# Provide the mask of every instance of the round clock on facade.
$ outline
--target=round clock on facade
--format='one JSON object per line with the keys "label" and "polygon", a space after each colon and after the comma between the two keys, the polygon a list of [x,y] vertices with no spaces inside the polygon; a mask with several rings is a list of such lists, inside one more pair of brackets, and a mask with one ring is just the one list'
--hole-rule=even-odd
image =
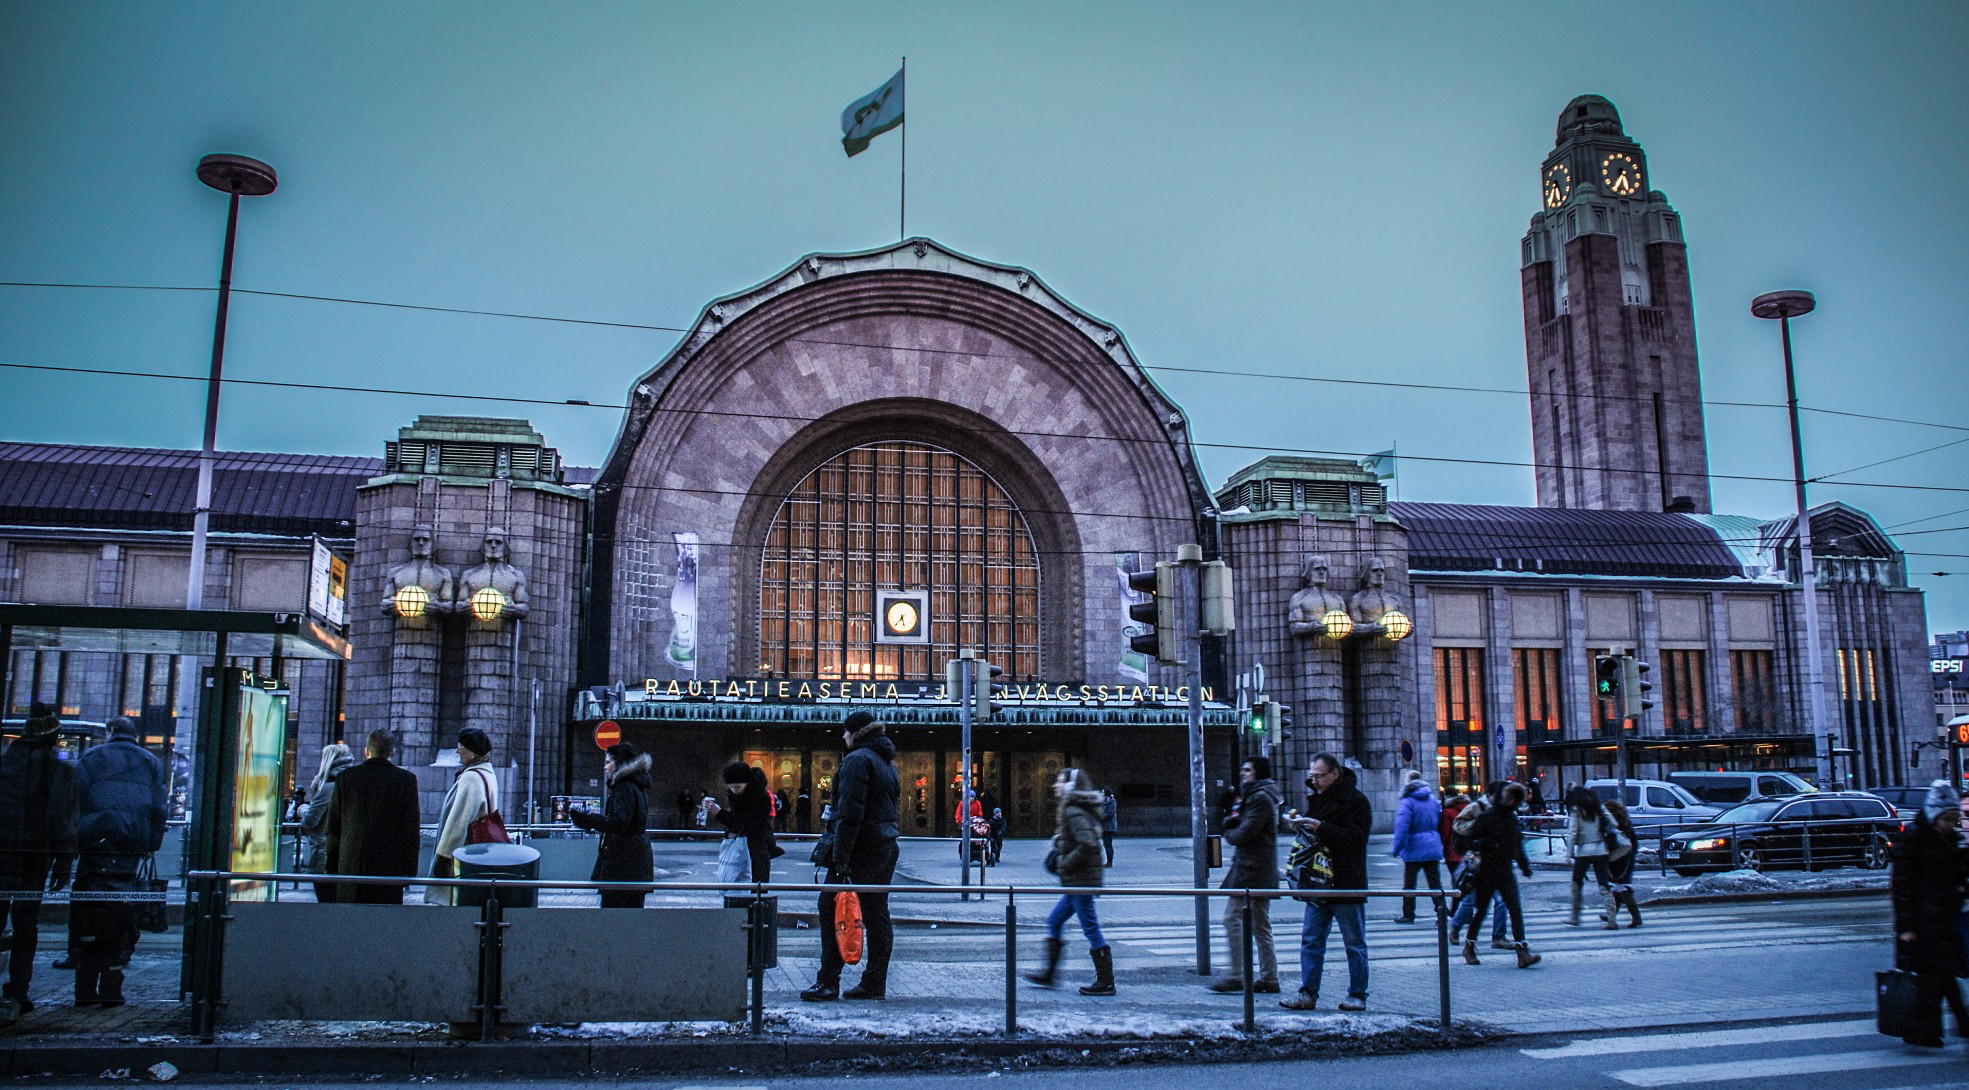
{"label": "round clock on facade", "polygon": [[1603,186],[1607,192],[1617,197],[1631,197],[1640,195],[1642,191],[1642,175],[1638,163],[1627,153],[1615,152],[1607,156],[1602,163]]}
{"label": "round clock on facade", "polygon": [[918,621],[918,613],[913,603],[906,601],[896,601],[889,606],[885,616],[890,632],[898,634],[909,634],[915,631]]}
{"label": "round clock on facade", "polygon": [[1556,209],[1569,198],[1572,182],[1568,167],[1562,163],[1552,164],[1544,176],[1543,192],[1545,206],[1549,209]]}

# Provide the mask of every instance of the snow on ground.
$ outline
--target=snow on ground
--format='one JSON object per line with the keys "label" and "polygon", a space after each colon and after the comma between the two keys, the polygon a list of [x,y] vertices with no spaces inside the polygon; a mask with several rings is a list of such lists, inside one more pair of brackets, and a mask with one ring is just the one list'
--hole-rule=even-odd
{"label": "snow on ground", "polygon": [[[864,1039],[993,1037],[1003,1033],[1003,1015],[996,1012],[954,1012],[897,1010],[892,1006],[871,1022],[866,1013],[818,1011],[770,1012],[766,1022],[776,1036],[813,1037],[834,1040]],[[1091,1039],[1208,1041],[1246,1039],[1236,1019],[1219,1016],[1172,1020],[1167,1012],[1117,1012],[1112,1013],[1038,1012],[1019,1017],[1021,1036],[1038,1042]],[[1334,1039],[1365,1039],[1410,1029],[1417,1021],[1404,1015],[1335,1013],[1265,1014],[1260,1023],[1261,1034],[1286,1033]],[[587,1023],[564,1027],[541,1027],[536,1034],[589,1039],[743,1036],[748,1028],[744,1023]]]}
{"label": "snow on ground", "polygon": [[1879,872],[1850,874],[1825,877],[1800,876],[1781,879],[1744,868],[1712,874],[1704,875],[1684,884],[1656,885],[1648,892],[1651,898],[1669,896],[1694,896],[1718,894],[1750,894],[1780,892],[1885,889],[1888,883],[1887,875]]}

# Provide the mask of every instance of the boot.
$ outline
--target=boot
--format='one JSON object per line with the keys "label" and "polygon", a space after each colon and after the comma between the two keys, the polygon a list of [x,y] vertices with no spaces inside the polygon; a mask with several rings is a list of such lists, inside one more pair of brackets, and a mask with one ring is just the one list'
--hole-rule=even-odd
{"label": "boot", "polygon": [[1481,964],[1476,951],[1476,945],[1474,941],[1466,939],[1462,945],[1462,957],[1467,964],[1474,965]]}
{"label": "boot", "polygon": [[26,986],[9,980],[4,987],[0,987],[0,995],[13,999],[20,1015],[24,1015],[33,1011],[36,1005],[28,998]]}
{"label": "boot", "polygon": [[1622,889],[1617,900],[1626,903],[1630,919],[1629,928],[1642,926],[1642,919],[1636,896],[1631,886],[1627,886]]}
{"label": "boot", "polygon": [[1078,989],[1082,995],[1093,996],[1114,996],[1116,992],[1113,970],[1112,949],[1109,945],[1089,951],[1094,964],[1096,976],[1093,982]]}
{"label": "boot", "polygon": [[1605,911],[1603,915],[1604,922],[1602,926],[1603,930],[1619,930],[1618,911],[1620,904],[1620,895],[1616,892],[1608,892],[1605,897]]}
{"label": "boot", "polygon": [[1526,969],[1538,963],[1542,960],[1541,956],[1530,951],[1527,943],[1519,942],[1514,945],[1517,957],[1517,968]]}
{"label": "boot", "polygon": [[1579,882],[1571,885],[1570,907],[1566,923],[1572,926],[1579,926],[1582,902],[1582,886]]}
{"label": "boot", "polygon": [[1459,944],[1462,940],[1463,924],[1452,924],[1448,934],[1449,942],[1453,945]]}
{"label": "boot", "polygon": [[74,1005],[78,1007],[94,1006],[100,1002],[101,971],[90,969],[80,969],[76,971]]}
{"label": "boot", "polygon": [[123,992],[124,971],[118,967],[102,971],[98,1002],[105,1007],[116,1007],[124,1005],[125,999]]}
{"label": "boot", "polygon": [[1024,979],[1029,982],[1044,987],[1054,986],[1056,972],[1063,948],[1063,940],[1049,938],[1045,940],[1043,968],[1024,974]]}

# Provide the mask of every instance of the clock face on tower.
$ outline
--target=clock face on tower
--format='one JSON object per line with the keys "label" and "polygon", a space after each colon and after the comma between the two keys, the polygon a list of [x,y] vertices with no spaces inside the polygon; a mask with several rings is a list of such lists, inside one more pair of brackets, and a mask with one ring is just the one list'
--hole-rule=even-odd
{"label": "clock face on tower", "polygon": [[915,606],[908,601],[895,601],[889,605],[886,614],[886,620],[890,631],[899,634],[912,632],[916,629],[918,616]]}
{"label": "clock face on tower", "polygon": [[1563,163],[1555,163],[1545,171],[1543,187],[1544,205],[1549,209],[1556,209],[1569,198],[1572,185],[1569,168]]}
{"label": "clock face on tower", "polygon": [[1603,186],[1608,193],[1618,197],[1635,197],[1643,193],[1641,169],[1634,158],[1624,152],[1614,152],[1605,157],[1602,164]]}

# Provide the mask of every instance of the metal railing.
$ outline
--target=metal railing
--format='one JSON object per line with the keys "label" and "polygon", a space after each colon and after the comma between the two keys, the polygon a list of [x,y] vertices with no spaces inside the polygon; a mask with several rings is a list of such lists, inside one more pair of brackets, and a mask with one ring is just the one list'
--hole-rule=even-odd
{"label": "metal railing", "polygon": [[[715,892],[727,895],[751,895],[747,925],[753,955],[748,957],[750,1033],[764,1034],[764,958],[756,955],[764,940],[759,929],[777,925],[762,918],[768,895],[778,893],[1001,894],[1006,897],[1004,920],[1004,1036],[1018,1035],[1018,939],[1017,898],[1080,894],[1110,897],[1188,897],[1206,906],[1213,897],[1243,898],[1242,1030],[1256,1033],[1254,907],[1256,900],[1429,899],[1435,908],[1439,1019],[1445,1029],[1452,1025],[1449,961],[1449,902],[1455,891],[1385,890],[1220,889],[1179,887],[1076,887],[1006,884],[988,886],[813,883],[594,882],[590,881],[334,875],[335,884],[484,888],[487,894],[482,911],[479,1001],[474,1007],[484,1040],[494,1036],[502,1012],[500,966],[504,911],[498,891],[578,890],[599,892]],[[316,881],[321,876],[271,872],[194,871],[188,872],[198,910],[187,909],[188,933],[196,921],[199,941],[214,943],[220,956],[206,956],[191,980],[194,1030],[204,1041],[212,1041],[221,1000],[218,973],[225,933],[227,890],[232,882]],[[553,911],[582,911],[572,906]]]}

